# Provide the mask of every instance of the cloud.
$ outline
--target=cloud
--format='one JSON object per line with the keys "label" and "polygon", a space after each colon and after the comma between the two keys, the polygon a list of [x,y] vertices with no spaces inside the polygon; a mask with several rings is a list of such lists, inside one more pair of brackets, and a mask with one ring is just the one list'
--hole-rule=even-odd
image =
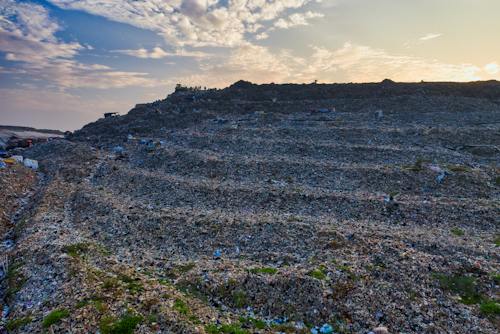
{"label": "cloud", "polygon": [[489,74],[492,75],[496,75],[500,73],[500,65],[497,64],[499,63],[494,62],[492,63],[490,63],[484,66],[484,71]]}
{"label": "cloud", "polygon": [[438,33],[429,33],[419,38],[420,41],[427,41],[432,40],[438,38],[442,36],[442,34]]}
{"label": "cloud", "polygon": [[58,23],[50,18],[49,13],[43,6],[27,2],[18,2],[11,0],[0,0],[0,51],[5,52],[5,60],[18,63],[9,69],[9,73],[28,76],[30,80],[43,80],[45,85],[54,88],[64,89],[82,87],[105,88],[131,86],[135,85],[150,86],[157,84],[156,80],[148,79],[148,73],[117,71],[106,66],[98,64],[86,64],[78,62],[74,59],[80,52],[90,48],[75,42],[64,42],[56,37],[56,33],[61,29]]}
{"label": "cloud", "polygon": [[320,18],[324,17],[324,14],[309,11],[304,13],[295,13],[291,15],[286,19],[282,18],[278,19],[274,24],[274,27],[284,29],[288,29],[292,27],[301,26],[305,26],[309,25],[308,20],[315,18]]}
{"label": "cloud", "polygon": [[[247,34],[255,34],[263,25],[279,18],[290,10],[298,10],[313,2],[321,2],[321,0],[281,0],[277,1],[255,0],[233,0],[229,1],[215,0],[174,0],[170,1],[150,0],[137,1],[133,0],[48,0],[59,8],[80,10],[118,22],[126,23],[137,27],[153,31],[164,37],[167,42],[178,47],[187,46],[214,46],[235,47],[246,43]],[[320,15],[316,13],[309,12],[305,15],[298,13],[290,16],[284,22],[289,25],[301,25],[308,19],[307,15]]]}
{"label": "cloud", "polygon": [[307,56],[299,57],[286,50],[274,51],[266,47],[248,43],[233,50],[226,58],[214,60],[209,59],[201,63],[200,69],[196,75],[190,75],[176,78],[176,81],[186,84],[219,87],[223,87],[238,80],[243,79],[258,83],[266,83],[273,82],[280,83],[289,82],[296,83],[311,82],[315,80],[322,82],[378,82],[386,78],[390,78],[397,81],[471,81],[491,78],[491,73],[497,70],[496,64],[482,68],[473,64],[454,64],[421,58],[389,53],[384,50],[346,42],[341,48],[333,49],[311,46]]}
{"label": "cloud", "polygon": [[204,52],[198,51],[189,51],[182,49],[178,49],[173,52],[168,52],[159,47],[155,47],[150,51],[144,48],[137,49],[131,50],[114,50],[113,52],[121,53],[127,55],[134,57],[145,59],[159,59],[167,57],[187,57],[200,58],[209,57],[210,54]]}

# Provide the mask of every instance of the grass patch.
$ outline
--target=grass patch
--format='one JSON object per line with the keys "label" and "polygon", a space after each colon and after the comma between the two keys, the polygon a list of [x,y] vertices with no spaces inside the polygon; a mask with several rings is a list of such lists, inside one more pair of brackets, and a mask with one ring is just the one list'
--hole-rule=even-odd
{"label": "grass patch", "polygon": [[242,308],[246,306],[247,304],[247,296],[245,292],[240,290],[236,290],[238,291],[234,291],[232,295],[233,299],[233,303],[235,307],[240,308]]}
{"label": "grass patch", "polygon": [[6,324],[5,328],[9,331],[13,331],[17,329],[19,329],[32,322],[34,320],[30,317],[21,317],[23,318],[12,319],[14,320],[9,320]]}
{"label": "grass patch", "polygon": [[277,273],[279,271],[275,268],[269,267],[263,267],[261,268],[256,268],[250,269],[250,272],[254,274],[260,274],[273,275]]}
{"label": "grass patch", "polygon": [[106,317],[101,320],[100,325],[100,330],[102,334],[133,334],[135,329],[143,320],[141,316],[134,315],[128,314],[124,314],[121,318],[117,319],[112,317]]}
{"label": "grass patch", "polygon": [[491,301],[486,301],[480,304],[480,310],[483,315],[490,316],[496,316],[500,315],[500,305],[497,301],[493,301],[489,300]]}
{"label": "grass patch", "polygon": [[178,312],[181,314],[186,315],[188,314],[190,310],[188,306],[184,301],[180,299],[176,299],[174,302],[173,308]]}
{"label": "grass patch", "polygon": [[452,228],[450,231],[453,235],[458,236],[464,236],[465,232],[462,229],[458,228]]}
{"label": "grass patch", "polygon": [[254,317],[248,317],[246,318],[241,316],[239,320],[242,325],[246,325],[246,327],[252,327],[258,329],[263,329],[267,328],[267,325],[265,321],[253,318]]}
{"label": "grass patch", "polygon": [[178,265],[166,271],[166,276],[169,278],[173,279],[177,278],[190,271],[196,266],[194,262],[189,262],[189,263]]}
{"label": "grass patch", "polygon": [[321,266],[316,269],[313,270],[308,273],[308,276],[315,278],[319,280],[325,280],[327,277],[327,270],[325,266]]}
{"label": "grass patch", "polygon": [[415,172],[420,172],[424,170],[425,164],[429,163],[431,161],[426,159],[420,158],[418,158],[413,165],[407,166],[404,167],[404,169]]}
{"label": "grass patch", "polygon": [[59,309],[51,312],[44,318],[42,324],[44,328],[48,328],[54,324],[58,323],[59,322],[63,319],[69,317],[69,311],[65,309]]}
{"label": "grass patch", "polygon": [[494,240],[494,243],[496,247],[500,247],[500,235],[497,235]]}
{"label": "grass patch", "polygon": [[23,287],[27,280],[27,278],[20,272],[20,268],[23,266],[23,262],[16,262],[10,265],[6,274],[5,279],[7,283],[7,288],[5,292],[5,297],[6,299],[16,294]]}
{"label": "grass patch", "polygon": [[470,172],[473,170],[469,167],[464,165],[453,164],[450,164],[446,165],[447,169],[453,172],[462,173]]}
{"label": "grass patch", "polygon": [[438,279],[442,288],[446,290],[450,291],[459,295],[462,303],[470,305],[471,304],[476,304],[482,301],[482,296],[478,292],[476,283],[474,278],[472,277],[457,275],[450,276],[442,274],[437,274],[436,276]]}
{"label": "grass patch", "polygon": [[205,326],[205,331],[209,334],[222,334],[220,333],[229,334],[248,334],[251,333],[247,330],[242,328],[240,324],[223,324],[219,326],[212,324]]}
{"label": "grass patch", "polygon": [[124,274],[121,274],[118,276],[119,280],[120,280],[126,284],[126,288],[132,293],[135,293],[140,292],[144,290],[143,286],[138,278],[133,278],[129,276]]}
{"label": "grass patch", "polygon": [[63,251],[70,256],[75,258],[80,256],[89,251],[89,245],[90,244],[86,243],[81,242],[83,243],[79,243],[63,246]]}

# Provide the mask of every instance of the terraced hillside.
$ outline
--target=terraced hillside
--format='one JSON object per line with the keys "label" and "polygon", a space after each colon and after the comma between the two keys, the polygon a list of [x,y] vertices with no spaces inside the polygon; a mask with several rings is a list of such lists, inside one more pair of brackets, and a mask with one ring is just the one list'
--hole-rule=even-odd
{"label": "terraced hillside", "polygon": [[11,333],[32,333],[47,330],[58,333],[159,333],[307,333],[326,324],[331,325],[335,333],[367,333],[379,326],[386,326],[390,333],[497,333],[499,329],[500,147],[500,89],[475,85],[400,86],[388,82],[372,86],[262,86],[240,83],[222,91],[179,91],[162,101],[138,106],[125,116],[101,120],[76,132],[70,141],[60,140],[35,147],[29,155],[40,160],[47,178],[34,204],[16,224],[16,246],[10,252],[10,274],[3,283],[11,313],[3,320]]}

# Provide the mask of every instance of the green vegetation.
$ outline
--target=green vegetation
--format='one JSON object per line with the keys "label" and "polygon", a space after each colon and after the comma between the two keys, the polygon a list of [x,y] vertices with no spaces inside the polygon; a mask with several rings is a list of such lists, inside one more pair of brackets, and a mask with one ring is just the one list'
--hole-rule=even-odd
{"label": "green vegetation", "polygon": [[133,334],[135,329],[143,320],[141,316],[134,315],[130,314],[125,314],[119,319],[111,317],[106,317],[101,320],[100,326],[100,330],[102,334]]}
{"label": "green vegetation", "polygon": [[8,298],[16,294],[23,287],[27,280],[27,279],[20,271],[21,266],[22,268],[23,262],[16,262],[10,265],[6,274],[5,279],[7,283],[7,288],[5,292],[5,298]]}
{"label": "green vegetation", "polygon": [[446,168],[452,172],[461,173],[471,172],[471,168],[467,166],[463,165],[453,164],[449,164],[445,166],[448,167]]}
{"label": "green vegetation", "polygon": [[211,324],[205,327],[206,332],[209,334],[222,334],[220,333],[229,334],[246,334],[250,333],[248,330],[241,328],[241,324],[224,324],[220,326],[217,326],[213,324]]}
{"label": "green vegetation", "polygon": [[65,309],[59,309],[51,312],[43,319],[43,323],[42,324],[44,328],[48,328],[54,324],[58,323],[59,322],[63,319],[69,317],[69,311]]}
{"label": "green vegetation", "polygon": [[480,304],[480,309],[481,313],[487,316],[495,316],[500,315],[500,305],[497,301],[493,301],[489,300],[491,301],[486,301]]}
{"label": "green vegetation", "polygon": [[89,243],[85,243],[81,242],[83,243],[78,243],[64,246],[63,249],[64,252],[73,257],[78,257],[84,253],[88,252],[89,248]]}
{"label": "green vegetation", "polygon": [[279,271],[275,268],[269,267],[263,267],[261,268],[256,268],[250,269],[250,272],[256,274],[262,274],[273,275],[277,273]]}
{"label": "green vegetation", "polygon": [[496,247],[500,247],[500,235],[497,235],[494,240],[494,243]]}
{"label": "green vegetation", "polygon": [[449,291],[453,292],[457,294],[461,297],[461,302],[468,305],[473,304],[477,304],[482,300],[482,296],[478,293],[476,283],[474,278],[472,277],[457,275],[449,276],[442,274],[437,274],[436,276],[438,279],[442,288]]}
{"label": "green vegetation", "polygon": [[9,331],[13,331],[17,329],[19,329],[32,322],[34,320],[30,317],[21,317],[23,318],[14,319],[7,322],[5,328]]}
{"label": "green vegetation", "polygon": [[240,319],[239,320],[242,325],[248,325],[245,327],[253,327],[257,329],[265,329],[267,326],[266,322],[265,322],[262,320],[257,319],[250,317],[244,318],[246,317],[240,317]]}
{"label": "green vegetation", "polygon": [[186,315],[190,312],[188,305],[182,300],[180,299],[176,299],[173,306],[174,309],[181,314]]}
{"label": "green vegetation", "polygon": [[424,168],[424,164],[428,163],[431,161],[426,159],[420,158],[418,158],[413,165],[408,166],[404,167],[406,169],[415,172],[419,172],[423,171]]}
{"label": "green vegetation", "polygon": [[232,295],[233,299],[233,303],[235,307],[240,308],[242,308],[246,306],[247,304],[247,297],[245,292],[240,290],[236,290],[238,291],[234,291]]}
{"label": "green vegetation", "polygon": [[189,263],[178,265],[166,271],[166,276],[173,279],[177,278],[190,271],[196,266],[195,263],[189,262]]}
{"label": "green vegetation", "polygon": [[327,270],[325,266],[321,266],[309,272],[308,275],[319,280],[325,280],[327,277]]}
{"label": "green vegetation", "polygon": [[459,228],[453,228],[449,231],[452,231],[450,232],[456,236],[462,236],[466,233],[461,229]]}
{"label": "green vegetation", "polygon": [[138,278],[133,278],[129,276],[124,274],[120,274],[118,278],[123,282],[125,283],[127,288],[131,293],[135,293],[140,292],[144,290],[143,286]]}

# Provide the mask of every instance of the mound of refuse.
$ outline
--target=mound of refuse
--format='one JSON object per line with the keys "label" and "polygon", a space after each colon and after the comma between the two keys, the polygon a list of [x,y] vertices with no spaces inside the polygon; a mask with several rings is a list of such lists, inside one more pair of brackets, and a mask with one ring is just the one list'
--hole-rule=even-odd
{"label": "mound of refuse", "polygon": [[500,215],[500,84],[496,82],[468,83],[395,83],[328,85],[257,85],[242,81],[222,90],[200,90],[181,86],[164,100],[137,106],[126,115],[105,117],[64,138],[36,145],[24,153],[24,158],[38,161],[39,184],[30,202],[15,218],[2,282],[3,306],[2,326],[11,333],[51,332],[56,333],[359,333],[497,333],[499,329]]}

